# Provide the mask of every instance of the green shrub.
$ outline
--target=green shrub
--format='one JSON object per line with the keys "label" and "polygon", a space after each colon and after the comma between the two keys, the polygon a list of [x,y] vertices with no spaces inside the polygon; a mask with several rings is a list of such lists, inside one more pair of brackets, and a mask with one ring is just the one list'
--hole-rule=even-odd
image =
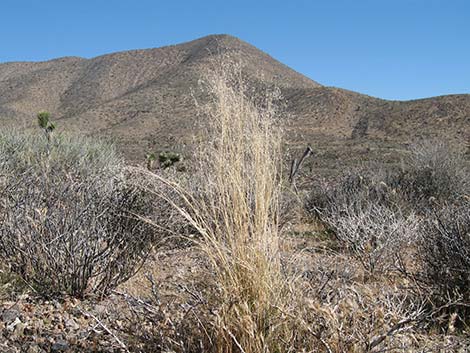
{"label": "green shrub", "polygon": [[179,153],[171,152],[162,152],[159,154],[159,158],[160,166],[165,169],[173,165],[178,162],[182,161],[182,157]]}
{"label": "green shrub", "polygon": [[60,135],[49,141],[38,135],[14,131],[0,132],[0,256],[14,272],[18,273],[40,293],[46,295],[65,293],[80,297],[88,293],[104,294],[131,276],[140,265],[148,253],[152,232],[148,225],[136,218],[135,214],[146,214],[145,193],[130,182],[129,173],[110,144],[85,138]]}
{"label": "green shrub", "polygon": [[150,153],[146,155],[146,166],[149,171],[151,171],[153,168],[154,161],[156,160],[156,155],[154,153]]}

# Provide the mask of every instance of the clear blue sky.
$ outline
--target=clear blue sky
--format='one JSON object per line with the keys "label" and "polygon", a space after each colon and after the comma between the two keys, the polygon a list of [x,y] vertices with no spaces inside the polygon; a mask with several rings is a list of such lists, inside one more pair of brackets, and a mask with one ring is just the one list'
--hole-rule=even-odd
{"label": "clear blue sky", "polygon": [[470,93],[470,0],[308,0],[262,1],[199,0],[193,1],[157,0],[0,0],[0,62],[29,60],[38,61],[63,56],[93,57],[101,54],[129,49],[157,47],[186,41],[210,34],[225,33],[234,35],[258,47],[296,70],[325,85],[341,87],[388,99],[409,99],[453,93]]}

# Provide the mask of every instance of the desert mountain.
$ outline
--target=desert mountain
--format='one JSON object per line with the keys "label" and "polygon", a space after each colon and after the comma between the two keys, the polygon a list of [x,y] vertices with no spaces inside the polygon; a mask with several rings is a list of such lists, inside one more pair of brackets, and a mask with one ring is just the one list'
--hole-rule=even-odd
{"label": "desert mountain", "polygon": [[464,144],[470,142],[470,95],[451,95],[411,101],[388,101],[337,88],[326,87],[303,76],[247,43],[229,35],[212,35],[186,43],[154,49],[126,51],[88,59],[69,57],[43,62],[17,62],[0,64],[0,116],[3,126],[29,127],[35,123],[35,114],[42,110],[50,111],[61,129],[114,138],[127,158],[132,161],[142,160],[145,152],[179,148],[191,142],[195,127],[195,109],[193,96],[198,88],[198,81],[214,56],[230,53],[231,57],[242,60],[247,76],[253,84],[275,85],[280,88],[287,102],[288,144],[293,152],[311,144],[320,156],[316,162],[317,169],[328,169],[337,164],[378,157],[396,161],[403,146],[419,139],[437,136]]}

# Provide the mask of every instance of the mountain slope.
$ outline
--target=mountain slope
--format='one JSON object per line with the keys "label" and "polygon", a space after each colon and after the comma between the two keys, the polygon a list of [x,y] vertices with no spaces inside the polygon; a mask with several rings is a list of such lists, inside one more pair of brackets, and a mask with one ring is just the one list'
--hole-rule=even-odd
{"label": "mountain slope", "polygon": [[169,148],[182,148],[181,145],[190,143],[195,129],[195,110],[193,94],[198,94],[198,82],[202,72],[208,68],[211,58],[228,53],[237,60],[242,61],[246,75],[253,84],[274,85],[279,87],[287,101],[288,125],[288,142],[294,150],[301,149],[307,144],[312,144],[321,156],[316,163],[319,169],[335,168],[336,161],[353,161],[367,158],[390,156],[392,160],[398,158],[395,152],[417,138],[440,136],[466,144],[470,139],[470,95],[445,96],[407,102],[387,101],[336,88],[325,87],[296,72],[254,47],[236,38],[226,35],[214,35],[177,45],[154,49],[128,51],[87,59],[71,57],[36,63],[12,63],[0,64],[0,115],[3,125],[32,126],[37,111],[46,110],[51,111],[60,128],[92,134],[114,137],[127,158],[134,161],[141,160],[147,151]]}

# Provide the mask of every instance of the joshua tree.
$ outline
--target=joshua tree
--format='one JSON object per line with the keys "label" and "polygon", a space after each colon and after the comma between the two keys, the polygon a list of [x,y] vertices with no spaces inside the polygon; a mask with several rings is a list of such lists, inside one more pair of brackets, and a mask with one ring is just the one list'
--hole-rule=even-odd
{"label": "joshua tree", "polygon": [[41,129],[45,132],[48,142],[50,142],[52,135],[53,131],[55,130],[56,126],[53,122],[50,122],[50,113],[46,111],[42,111],[37,114],[38,124]]}

